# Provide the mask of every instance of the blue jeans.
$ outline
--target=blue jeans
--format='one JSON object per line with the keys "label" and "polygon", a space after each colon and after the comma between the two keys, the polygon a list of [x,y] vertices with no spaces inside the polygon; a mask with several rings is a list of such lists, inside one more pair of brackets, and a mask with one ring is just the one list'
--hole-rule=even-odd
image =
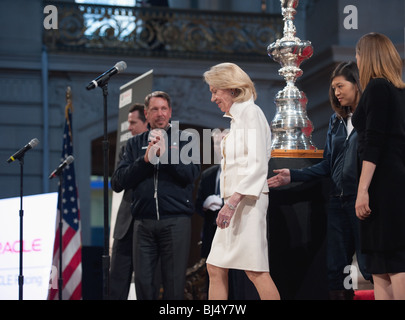
{"label": "blue jeans", "polygon": [[327,237],[327,251],[328,283],[330,291],[348,289],[344,287],[345,280],[349,275],[348,270],[345,274],[345,268],[351,265],[354,252],[356,255],[360,271],[366,280],[371,280],[371,275],[365,269],[364,256],[360,251],[359,222],[355,212],[355,206],[356,196],[342,198],[338,197],[330,198],[328,210]]}

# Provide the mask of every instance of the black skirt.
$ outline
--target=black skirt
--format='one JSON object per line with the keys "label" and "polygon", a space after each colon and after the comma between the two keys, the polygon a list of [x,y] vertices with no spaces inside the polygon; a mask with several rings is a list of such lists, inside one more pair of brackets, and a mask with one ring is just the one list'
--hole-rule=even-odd
{"label": "black skirt", "polygon": [[398,251],[376,252],[369,252],[364,255],[365,257],[366,270],[371,274],[377,274],[398,273],[405,272],[405,250],[400,250]]}

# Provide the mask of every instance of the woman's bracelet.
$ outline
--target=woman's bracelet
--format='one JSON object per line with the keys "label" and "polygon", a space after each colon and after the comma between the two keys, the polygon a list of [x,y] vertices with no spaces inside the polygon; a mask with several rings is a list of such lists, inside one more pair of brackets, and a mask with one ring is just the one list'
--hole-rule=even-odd
{"label": "woman's bracelet", "polygon": [[229,209],[233,211],[236,210],[236,207],[232,205],[228,202],[227,203],[227,207],[228,205]]}

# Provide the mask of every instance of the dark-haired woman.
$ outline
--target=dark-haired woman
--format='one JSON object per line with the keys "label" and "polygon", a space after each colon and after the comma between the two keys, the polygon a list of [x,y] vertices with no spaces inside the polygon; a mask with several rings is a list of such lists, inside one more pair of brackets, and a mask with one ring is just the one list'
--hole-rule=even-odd
{"label": "dark-haired woman", "polygon": [[273,170],[277,175],[267,180],[270,188],[278,187],[293,182],[308,181],[322,177],[331,177],[332,184],[328,208],[327,231],[327,261],[329,296],[331,300],[349,300],[353,298],[354,293],[350,283],[347,279],[349,269],[353,259],[354,253],[356,253],[359,268],[365,279],[369,280],[371,277],[364,268],[364,259],[360,251],[358,222],[356,217],[355,204],[357,189],[357,134],[351,123],[351,117],[356,108],[361,96],[358,69],[355,62],[344,62],[337,66],[331,76],[329,96],[332,107],[335,112],[331,117],[324,150],[323,160],[319,163],[310,167],[301,169],[287,169]]}

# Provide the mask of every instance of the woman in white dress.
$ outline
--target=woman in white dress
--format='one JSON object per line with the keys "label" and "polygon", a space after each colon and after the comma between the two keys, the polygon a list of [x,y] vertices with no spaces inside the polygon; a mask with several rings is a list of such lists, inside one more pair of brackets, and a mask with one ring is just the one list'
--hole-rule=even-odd
{"label": "woman in white dress", "polygon": [[271,153],[271,134],[268,123],[262,111],[254,102],[256,98],[256,91],[253,83],[249,76],[237,65],[230,63],[223,63],[213,67],[208,71],[204,73],[204,79],[209,86],[212,94],[212,99],[231,121],[229,134],[222,140],[222,168],[220,182],[221,196],[224,200],[225,204],[219,213],[216,221],[218,226],[207,261],[207,267],[210,279],[209,294],[209,300],[223,300],[228,298],[228,269],[244,270],[255,286],[261,299],[280,299],[278,291],[270,275],[269,269],[266,217],[268,202],[268,188],[267,183],[268,163]]}

